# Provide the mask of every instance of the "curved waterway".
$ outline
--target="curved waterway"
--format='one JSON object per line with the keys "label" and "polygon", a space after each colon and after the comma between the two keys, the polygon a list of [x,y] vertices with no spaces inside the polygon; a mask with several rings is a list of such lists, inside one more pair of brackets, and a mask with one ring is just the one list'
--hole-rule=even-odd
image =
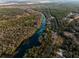
{"label": "curved waterway", "polygon": [[39,39],[39,38],[44,32],[46,28],[46,19],[44,15],[42,14],[41,18],[42,22],[41,28],[31,37],[30,37],[28,41],[26,41],[20,45],[16,51],[15,55],[12,57],[17,58],[21,58],[26,54],[26,50],[32,48],[34,46],[40,46]]}

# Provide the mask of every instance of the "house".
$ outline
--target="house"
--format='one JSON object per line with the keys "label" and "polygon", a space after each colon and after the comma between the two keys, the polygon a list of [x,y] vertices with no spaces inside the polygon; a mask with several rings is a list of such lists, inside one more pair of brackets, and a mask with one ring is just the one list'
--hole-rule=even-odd
{"label": "house", "polygon": [[79,19],[79,14],[78,14],[73,18],[75,19]]}
{"label": "house", "polygon": [[78,20],[79,18],[79,13],[73,12],[72,12],[68,14],[69,15],[65,17],[64,20],[69,22],[70,23],[74,20]]}

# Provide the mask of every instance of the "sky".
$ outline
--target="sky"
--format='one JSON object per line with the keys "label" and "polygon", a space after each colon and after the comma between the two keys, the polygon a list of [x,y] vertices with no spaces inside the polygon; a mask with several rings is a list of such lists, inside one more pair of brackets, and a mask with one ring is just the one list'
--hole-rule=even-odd
{"label": "sky", "polygon": [[0,3],[3,3],[11,1],[15,1],[20,2],[24,1],[28,2],[28,1],[32,3],[32,2],[35,3],[33,2],[37,3],[35,2],[44,3],[57,2],[66,2],[75,1],[79,1],[79,0],[0,0]]}

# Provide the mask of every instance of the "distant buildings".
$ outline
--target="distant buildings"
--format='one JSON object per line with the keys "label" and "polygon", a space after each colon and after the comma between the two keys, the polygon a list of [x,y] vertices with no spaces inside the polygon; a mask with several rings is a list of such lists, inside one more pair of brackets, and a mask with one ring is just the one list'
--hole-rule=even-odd
{"label": "distant buildings", "polygon": [[66,18],[75,19],[79,19],[79,13],[71,12],[71,14],[70,12]]}
{"label": "distant buildings", "polygon": [[71,24],[67,26],[69,27],[65,29],[67,29],[66,32],[63,33],[65,37],[73,39],[75,43],[76,42],[78,45],[79,43],[78,39],[79,39],[78,37],[77,39],[77,35],[79,36],[79,34],[78,34],[76,35],[74,34],[79,33],[79,12],[72,12],[68,14],[69,15],[64,18],[65,22],[68,22],[64,24]]}
{"label": "distant buildings", "polygon": [[79,23],[78,19],[79,21],[79,13],[77,12],[71,12],[64,18],[64,22],[65,21],[69,23],[71,23],[73,21],[78,21]]}

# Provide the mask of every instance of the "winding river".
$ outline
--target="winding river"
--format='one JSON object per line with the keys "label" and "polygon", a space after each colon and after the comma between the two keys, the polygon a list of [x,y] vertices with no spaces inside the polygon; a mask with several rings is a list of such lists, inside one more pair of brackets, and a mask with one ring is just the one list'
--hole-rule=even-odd
{"label": "winding river", "polygon": [[39,39],[40,36],[42,35],[46,28],[46,19],[44,15],[42,14],[41,18],[42,22],[41,28],[31,37],[30,37],[28,41],[26,41],[20,45],[16,51],[15,55],[12,57],[17,58],[22,58],[25,54],[27,49],[29,49],[33,47],[34,46],[40,46]]}

